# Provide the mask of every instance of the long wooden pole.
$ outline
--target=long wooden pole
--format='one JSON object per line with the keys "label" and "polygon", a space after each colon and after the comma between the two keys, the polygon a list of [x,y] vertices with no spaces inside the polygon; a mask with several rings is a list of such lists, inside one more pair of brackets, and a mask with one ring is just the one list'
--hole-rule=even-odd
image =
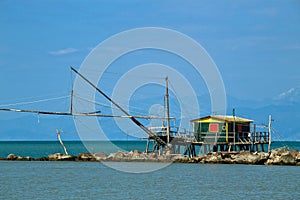
{"label": "long wooden pole", "polygon": [[234,146],[236,152],[236,148],[235,144],[236,140],[236,136],[235,123],[235,118],[236,120],[235,115],[235,108],[233,108],[233,116],[234,120],[233,125],[233,131],[234,139],[233,137],[234,141]]}
{"label": "long wooden pole", "polygon": [[43,114],[48,115],[72,115],[72,113],[66,112],[56,112],[46,111],[32,110],[16,109],[4,108],[0,108],[0,111],[5,111],[16,112],[31,113]]}
{"label": "long wooden pole", "polygon": [[[37,110],[30,110],[18,109],[4,108],[0,108],[0,111],[18,112],[25,113],[34,113],[46,115],[58,115],[73,116],[77,116],[96,117],[102,117],[121,118],[130,118],[131,116],[112,115],[105,114],[101,114],[99,113],[100,111],[85,113],[78,113],[60,112],[43,111]],[[153,118],[158,119],[163,119],[163,117],[157,116],[133,116],[136,118],[149,119]]]}
{"label": "long wooden pole", "polygon": [[268,130],[268,152],[272,151],[271,150],[271,123],[272,119],[271,115],[269,115],[269,119]]}
{"label": "long wooden pole", "polygon": [[169,104],[169,99],[168,84],[168,77],[165,78],[166,82],[166,94],[165,96],[166,106],[167,122],[167,143],[169,146],[170,140],[170,119]]}

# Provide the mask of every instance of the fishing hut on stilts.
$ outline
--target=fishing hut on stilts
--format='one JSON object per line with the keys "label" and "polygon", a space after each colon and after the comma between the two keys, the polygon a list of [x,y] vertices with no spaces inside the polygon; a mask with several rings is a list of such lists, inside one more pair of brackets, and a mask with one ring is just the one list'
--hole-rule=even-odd
{"label": "fishing hut on stilts", "polygon": [[253,120],[248,119],[234,116],[221,116],[219,115],[202,117],[202,118],[192,120],[195,140],[192,145],[199,147],[199,152],[204,154],[212,151],[215,152],[219,151],[224,152],[224,151],[228,152],[249,151],[253,152],[256,151],[258,152],[267,150],[270,151],[271,137],[271,116],[269,116],[269,125],[261,128],[265,128],[265,131],[257,131],[257,126],[252,124]]}

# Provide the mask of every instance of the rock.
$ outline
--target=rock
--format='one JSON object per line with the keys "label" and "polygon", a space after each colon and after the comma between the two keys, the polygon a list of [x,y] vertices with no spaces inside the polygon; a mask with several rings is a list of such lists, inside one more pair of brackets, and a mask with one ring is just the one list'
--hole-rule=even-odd
{"label": "rock", "polygon": [[225,164],[234,164],[235,163],[233,159],[231,157],[228,157],[224,158],[222,163]]}
{"label": "rock", "polygon": [[137,150],[132,150],[134,151],[129,151],[131,152],[127,153],[126,157],[133,160],[147,160],[147,155],[145,155],[141,152]]}
{"label": "rock", "polygon": [[19,157],[14,154],[9,154],[7,157],[8,160],[15,160]]}
{"label": "rock", "polygon": [[30,157],[28,156],[27,156],[23,158],[23,160],[28,161],[34,160]]}
{"label": "rock", "polygon": [[135,155],[143,154],[142,153],[142,152],[138,150],[132,150],[134,151],[130,151],[129,153]]}
{"label": "rock", "polygon": [[216,152],[211,152],[213,153],[208,153],[206,157],[203,157],[205,158],[201,161],[204,163],[211,163],[213,164],[222,163],[222,155],[220,153]]}
{"label": "rock", "polygon": [[148,159],[151,160],[156,160],[158,158],[158,154],[156,153],[152,153],[154,152],[146,154],[148,155]]}
{"label": "rock", "polygon": [[234,164],[234,159],[232,159],[232,156],[234,155],[227,153],[221,153],[222,161],[223,164]]}
{"label": "rock", "polygon": [[278,149],[272,150],[269,158],[266,163],[268,165],[296,165],[297,163],[298,152],[294,151],[289,151],[288,149],[284,148],[280,148]]}
{"label": "rock", "polygon": [[121,160],[126,158],[127,157],[128,157],[126,153],[127,152],[118,152],[114,154],[113,153],[113,158],[116,160]]}
{"label": "rock", "polygon": [[102,161],[106,160],[107,156],[104,152],[100,152],[98,153],[94,153],[93,156],[96,161]]}
{"label": "rock", "polygon": [[81,161],[91,161],[95,160],[95,158],[93,154],[89,153],[79,153],[77,157],[78,160]]}
{"label": "rock", "polygon": [[112,161],[121,161],[125,160],[123,161],[127,160],[125,158],[127,157],[125,153],[126,152],[120,152],[120,151],[116,153],[111,153],[107,158],[107,160]]}
{"label": "rock", "polygon": [[299,151],[295,158],[296,163],[297,162],[300,162],[300,153]]}
{"label": "rock", "polygon": [[242,152],[238,153],[240,154],[232,155],[233,162],[237,164],[264,164],[265,162],[268,158],[268,154],[262,152],[258,153],[251,153],[247,151]]}
{"label": "rock", "polygon": [[259,162],[256,164],[265,164],[265,163],[269,158],[270,153],[269,155],[269,153],[261,152],[257,153],[259,154],[260,158]]}
{"label": "rock", "polygon": [[39,157],[41,158],[36,158],[32,160],[39,161],[49,161],[49,157]]}
{"label": "rock", "polygon": [[186,163],[190,162],[190,158],[186,156],[182,155],[175,155],[172,157],[172,161],[178,163]]}
{"label": "rock", "polygon": [[200,155],[190,158],[189,163],[198,163],[202,161],[200,160],[202,160],[204,156],[203,155]]}
{"label": "rock", "polygon": [[20,156],[19,157],[18,155],[16,160],[20,160],[20,161],[24,160],[24,158]]}
{"label": "rock", "polygon": [[75,157],[70,155],[66,155],[59,153],[54,153],[56,154],[52,154],[48,155],[48,160],[51,161],[74,161],[75,159]]}

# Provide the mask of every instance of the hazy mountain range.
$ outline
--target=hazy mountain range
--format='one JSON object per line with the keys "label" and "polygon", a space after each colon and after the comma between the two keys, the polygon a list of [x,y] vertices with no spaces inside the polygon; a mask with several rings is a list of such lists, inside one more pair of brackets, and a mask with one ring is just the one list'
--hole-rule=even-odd
{"label": "hazy mountain range", "polygon": [[[298,120],[300,120],[300,87],[294,87],[272,98],[259,101],[247,100],[240,100],[240,99],[228,96],[227,101],[227,113],[229,116],[232,112],[232,108],[235,108],[237,116],[253,119],[255,123],[261,125],[261,124],[268,125],[268,116],[272,115],[273,120],[271,125],[274,129],[273,138],[275,140],[300,140],[300,124]],[[55,129],[58,128],[70,134],[64,134],[62,137],[66,140],[78,140],[79,136],[77,135],[75,125],[72,117],[65,117],[49,116],[33,114],[12,113],[6,112],[0,112],[0,140],[4,141],[7,140],[56,140],[56,133]],[[125,133],[120,133],[120,130],[116,129],[111,131],[111,139],[128,139]],[[207,95],[201,99],[203,104],[210,100]],[[106,125],[111,126],[113,122],[108,121]]]}
{"label": "hazy mountain range", "polygon": [[240,100],[233,98],[228,98],[228,107],[235,107],[237,113],[255,120],[255,123],[259,123],[268,124],[268,115],[272,115],[273,120],[272,122],[272,126],[275,130],[273,138],[277,140],[300,140],[300,124],[298,120],[300,120],[300,86],[293,88],[291,88],[285,92],[283,92],[272,98],[259,101],[246,101]]}

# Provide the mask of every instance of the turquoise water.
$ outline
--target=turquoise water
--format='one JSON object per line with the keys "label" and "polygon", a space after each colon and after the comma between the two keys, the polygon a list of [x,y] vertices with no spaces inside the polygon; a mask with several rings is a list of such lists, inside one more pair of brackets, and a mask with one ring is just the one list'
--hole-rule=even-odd
{"label": "turquoise water", "polygon": [[[0,157],[5,157],[11,153],[25,157],[26,156],[34,157],[34,158],[46,156],[50,154],[56,153],[58,152],[63,153],[63,149],[58,141],[11,141],[7,142],[1,141],[0,144]],[[88,152],[85,146],[86,144],[89,150],[96,152],[104,152],[107,154],[119,151],[128,151],[136,149],[136,150],[145,151],[146,141],[113,141],[114,146],[109,141],[84,142],[84,144],[80,141],[65,141],[64,143],[67,148],[69,154],[74,155],[79,155],[77,153]],[[296,149],[300,150],[300,142],[273,142],[271,148],[273,149],[281,147],[286,146],[290,149]]]}
{"label": "turquoise water", "polygon": [[[58,141],[11,141],[7,142],[0,142],[0,157],[6,157],[8,154],[13,153],[17,155],[23,156],[28,156],[36,158],[39,157],[48,156],[49,154],[58,153],[56,152],[64,153],[63,149]],[[146,143],[145,141],[115,141],[111,142],[107,141],[89,141],[85,142],[77,141],[65,141],[64,144],[66,146],[67,150],[70,155],[79,155],[77,153],[88,152],[86,145],[88,149],[94,152],[105,152],[106,154],[113,153],[119,151],[128,151],[136,149],[136,150],[145,151]]]}

